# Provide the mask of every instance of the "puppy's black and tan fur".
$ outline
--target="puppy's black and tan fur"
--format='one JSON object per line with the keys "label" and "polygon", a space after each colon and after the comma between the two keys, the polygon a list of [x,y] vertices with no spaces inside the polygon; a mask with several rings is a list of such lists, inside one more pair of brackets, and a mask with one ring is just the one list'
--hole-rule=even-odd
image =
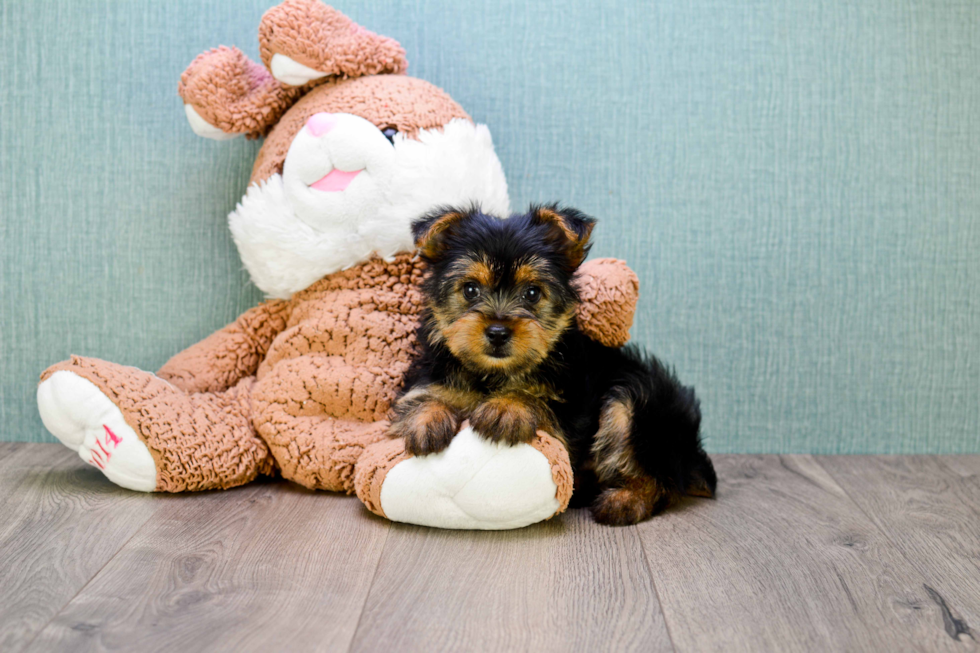
{"label": "puppy's black and tan fur", "polygon": [[391,435],[405,438],[407,451],[420,456],[447,448],[465,418],[483,438],[510,443],[529,442],[539,428],[565,441],[575,472],[575,503],[591,502],[596,521],[616,525],[636,523],[661,511],[682,494],[712,497],[716,484],[715,472],[699,441],[700,407],[692,389],[685,387],[656,359],[629,347],[619,349],[602,346],[579,332],[574,319],[578,298],[571,278],[586,256],[594,220],[574,210],[534,206],[528,214],[503,220],[472,210],[440,210],[414,224],[414,232],[421,255],[431,267],[424,286],[426,306],[419,332],[421,354],[407,376],[404,392],[393,409]]}

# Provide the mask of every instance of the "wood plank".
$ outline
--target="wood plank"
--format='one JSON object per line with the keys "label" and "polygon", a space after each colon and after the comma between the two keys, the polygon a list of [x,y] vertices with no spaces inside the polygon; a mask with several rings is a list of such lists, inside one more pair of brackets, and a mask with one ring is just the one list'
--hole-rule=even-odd
{"label": "wood plank", "polygon": [[[3,516],[2,507],[12,488],[20,484],[25,476],[30,473],[31,465],[37,462],[29,453],[32,447],[40,446],[27,443],[16,443],[0,442],[0,517]],[[51,458],[52,463],[62,462],[70,459],[66,454],[72,452],[63,446],[58,447],[59,451],[52,445],[42,445],[47,448],[41,451],[49,451],[57,455]],[[29,457],[32,462],[28,461]]]}
{"label": "wood plank", "polygon": [[20,483],[24,476],[32,469],[46,460],[52,465],[62,464],[74,457],[78,455],[60,444],[44,444],[13,442],[0,442],[0,487],[9,488]]}
{"label": "wood plank", "polygon": [[16,442],[0,442],[0,475],[4,472],[9,460],[19,455],[25,448],[28,443]]}
{"label": "wood plank", "polygon": [[967,477],[980,477],[980,455],[970,454],[965,454],[961,455],[948,455],[938,456],[937,459],[942,465],[962,476]]}
{"label": "wood plank", "polygon": [[20,495],[15,492],[16,488],[24,483],[28,477],[36,476],[38,472],[61,466],[78,467],[78,454],[60,444],[20,443],[0,443],[0,520],[0,530],[11,521],[5,513],[5,504],[9,501],[20,502]]}
{"label": "wood plank", "polygon": [[740,456],[716,456],[715,461],[720,480],[717,500],[687,500],[678,508],[638,526],[674,645],[680,651],[945,650],[958,648],[944,632],[941,611],[928,597],[922,578],[811,456]]}
{"label": "wood plank", "polygon": [[4,495],[0,510],[0,549],[3,563],[0,567],[0,651],[19,650],[90,580],[156,510],[155,497],[118,488],[78,458],[77,454],[58,444],[31,444],[16,447],[3,468],[0,486]]}
{"label": "wood plank", "polygon": [[154,650],[193,651],[346,650],[353,635],[390,523],[373,516],[354,498],[328,493],[315,493],[284,482],[268,482],[222,492],[168,497],[167,504],[63,611],[39,635],[29,650]]}
{"label": "wood plank", "polygon": [[596,525],[585,511],[578,510],[521,530],[500,532],[447,531],[393,524],[351,651],[632,651],[663,651],[671,649],[654,588],[643,561],[643,553],[634,528],[612,528]]}
{"label": "wood plank", "polygon": [[[962,475],[949,469],[950,465],[933,456],[842,456],[823,458],[820,462],[863,510],[891,539],[923,577],[930,601],[943,612],[945,630],[949,637],[975,646],[980,638],[980,474]],[[978,458],[962,458],[951,464],[967,472]]]}
{"label": "wood plank", "polygon": [[0,443],[0,521],[0,530],[13,523],[12,515],[9,519],[5,511],[5,505],[9,500],[19,504],[21,496],[14,490],[23,484],[28,477],[36,476],[39,472],[62,466],[78,467],[79,458],[76,453],[59,444],[17,443]]}

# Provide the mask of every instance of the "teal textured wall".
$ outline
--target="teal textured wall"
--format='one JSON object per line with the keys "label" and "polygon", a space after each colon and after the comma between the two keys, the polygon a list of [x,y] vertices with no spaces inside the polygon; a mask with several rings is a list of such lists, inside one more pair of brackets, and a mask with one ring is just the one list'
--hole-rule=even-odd
{"label": "teal textured wall", "polygon": [[[445,88],[493,132],[517,208],[531,201],[560,199],[601,218],[595,254],[626,258],[641,277],[643,297],[633,336],[670,360],[702,396],[708,449],[717,452],[980,452],[980,2],[932,0],[815,0],[512,1],[338,0],[336,6],[370,29],[397,38],[407,49],[413,73]],[[179,74],[196,54],[218,44],[238,45],[255,58],[257,21],[271,0],[75,1],[2,0],[0,18],[0,438],[8,440],[48,441],[35,409],[34,384],[41,369],[76,352],[154,370],[172,354],[220,327],[260,298],[242,270],[223,219],[244,191],[256,143],[210,143],[191,134],[175,91]]]}

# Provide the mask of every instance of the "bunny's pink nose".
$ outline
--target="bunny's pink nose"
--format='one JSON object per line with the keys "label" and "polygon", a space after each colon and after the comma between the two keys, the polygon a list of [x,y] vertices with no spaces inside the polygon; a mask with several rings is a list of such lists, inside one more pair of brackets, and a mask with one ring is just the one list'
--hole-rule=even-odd
{"label": "bunny's pink nose", "polygon": [[314,137],[319,137],[328,133],[338,123],[338,119],[335,115],[328,113],[322,112],[315,114],[309,118],[306,124],[307,128]]}

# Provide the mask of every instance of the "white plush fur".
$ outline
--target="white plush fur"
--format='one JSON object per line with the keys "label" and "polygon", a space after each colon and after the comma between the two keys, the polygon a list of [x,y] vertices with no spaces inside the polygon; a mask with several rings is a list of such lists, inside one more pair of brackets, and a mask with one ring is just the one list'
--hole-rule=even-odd
{"label": "white plush fur", "polygon": [[283,54],[275,53],[271,60],[270,70],[272,74],[276,79],[284,84],[295,86],[301,86],[313,80],[322,78],[327,76],[327,73],[323,73],[302,64]]}
{"label": "white plush fur", "polygon": [[526,444],[508,446],[491,443],[479,436],[468,426],[457,434],[445,451],[430,456],[410,458],[398,464],[388,472],[380,493],[381,506],[386,516],[394,521],[452,529],[502,530],[522,527],[552,517],[558,509],[557,489],[548,460],[541,452]]}
{"label": "white plush fur", "polygon": [[[37,392],[38,406],[42,420],[48,430],[70,449],[77,451],[83,461],[100,469],[109,480],[123,488],[151,493],[156,487],[156,470],[154,461],[146,445],[126,422],[119,408],[91,382],[69,371],[62,370],[56,372],[39,385]],[[112,430],[115,440],[107,437],[106,427]]]}
{"label": "white plush fur", "polygon": [[[337,114],[338,124],[327,134],[315,138],[306,127],[294,138],[281,174],[250,186],[241,202],[229,216],[230,228],[244,263],[254,283],[270,297],[286,298],[326,275],[363,262],[375,255],[386,258],[414,249],[410,223],[438,206],[478,204],[487,212],[503,215],[510,213],[506,181],[488,129],[465,120],[453,120],[441,130],[422,130],[417,141],[397,134],[393,146],[371,123],[350,114]],[[335,168],[346,171],[363,170],[343,192],[314,191],[308,186]]]}
{"label": "white plush fur", "polygon": [[185,114],[192,129],[198,136],[220,141],[233,139],[241,134],[227,133],[205,121],[203,117],[189,104],[184,104]]}

